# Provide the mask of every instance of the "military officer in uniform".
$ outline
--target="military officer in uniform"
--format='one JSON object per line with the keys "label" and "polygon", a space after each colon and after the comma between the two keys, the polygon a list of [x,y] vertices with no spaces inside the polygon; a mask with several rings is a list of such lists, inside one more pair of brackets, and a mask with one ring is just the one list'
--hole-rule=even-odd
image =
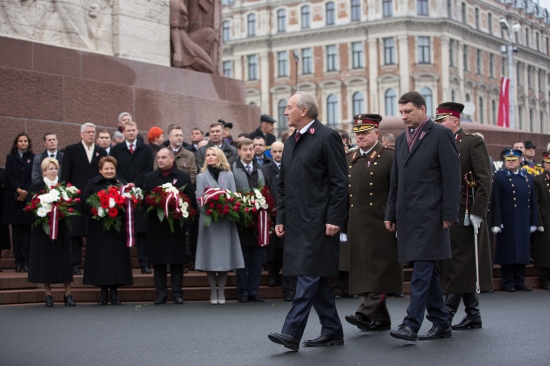
{"label": "military officer in uniform", "polygon": [[449,312],[449,322],[451,326],[452,320],[458,309],[461,299],[464,303],[466,315],[461,322],[453,326],[453,330],[482,328],[478,297],[476,291],[476,284],[477,280],[476,269],[475,236],[478,240],[477,256],[478,254],[479,284],[482,291],[492,290],[492,268],[488,228],[485,220],[488,210],[492,181],[492,174],[489,156],[483,138],[477,135],[464,132],[460,125],[460,117],[465,105],[458,103],[448,102],[440,104],[437,108],[434,121],[450,129],[455,136],[460,159],[462,181],[461,188],[459,222],[450,228],[451,250],[451,258],[439,261],[440,275],[443,292],[446,296],[445,304]]}
{"label": "military officer in uniform", "polygon": [[386,293],[402,292],[403,282],[403,267],[398,261],[396,234],[386,230],[384,222],[385,208],[389,192],[394,148],[385,146],[378,142],[379,134],[379,126],[382,116],[375,114],[361,114],[355,116],[353,129],[358,147],[349,151],[346,156],[349,178],[348,213],[349,211],[347,233],[349,242],[350,258],[349,286],[351,293],[363,293],[365,298],[354,314],[350,314],[345,317],[346,321],[364,331],[391,330],[391,319],[386,304]]}
{"label": "military officer in uniform", "polygon": [[495,263],[500,264],[501,268],[502,287],[508,292],[521,291],[529,291],[533,289],[525,284],[525,266],[530,263],[530,234],[536,230],[538,223],[537,203],[533,178],[530,174],[525,173],[520,167],[522,152],[517,149],[510,149],[505,152],[505,169],[495,173],[493,180],[493,188],[495,192],[495,199],[493,225],[493,231],[497,236],[495,259]]}
{"label": "military officer in uniform", "polygon": [[543,164],[545,171],[544,173],[535,177],[534,181],[537,197],[537,203],[539,211],[539,225],[534,236],[534,266],[539,268],[539,278],[541,287],[550,291],[550,152],[543,152]]}

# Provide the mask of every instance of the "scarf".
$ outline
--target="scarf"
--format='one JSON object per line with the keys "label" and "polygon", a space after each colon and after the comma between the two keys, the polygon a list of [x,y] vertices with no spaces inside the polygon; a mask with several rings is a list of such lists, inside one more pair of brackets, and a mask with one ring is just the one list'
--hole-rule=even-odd
{"label": "scarf", "polygon": [[208,164],[207,168],[210,173],[216,182],[217,182],[221,171],[220,169],[213,167],[209,165]]}
{"label": "scarf", "polygon": [[161,173],[164,179],[166,179],[169,174],[175,170],[175,163],[173,163],[173,165],[169,168],[166,170],[162,170],[161,168]]}
{"label": "scarf", "polygon": [[412,148],[414,144],[418,138],[422,129],[428,120],[428,118],[426,118],[423,122],[419,124],[412,134],[409,128],[407,128],[406,133],[407,142],[409,151],[411,151]]}
{"label": "scarf", "polygon": [[23,158],[23,155],[28,151],[26,150],[22,150],[18,149],[18,151],[20,158]]}
{"label": "scarf", "polygon": [[47,188],[49,189],[53,186],[56,186],[58,182],[58,177],[56,177],[53,181],[48,179],[49,178],[45,177],[43,179],[45,183]]}

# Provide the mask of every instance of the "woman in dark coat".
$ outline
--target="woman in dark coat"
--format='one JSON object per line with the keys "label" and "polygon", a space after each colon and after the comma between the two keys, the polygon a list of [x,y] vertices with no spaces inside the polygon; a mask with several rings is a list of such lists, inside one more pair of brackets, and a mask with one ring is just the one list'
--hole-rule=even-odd
{"label": "woman in dark coat", "polygon": [[35,154],[32,151],[32,141],[26,133],[19,133],[15,139],[6,160],[6,177],[7,187],[4,193],[2,223],[12,225],[12,238],[16,272],[28,271],[32,217],[24,213],[28,191],[31,184],[32,167]]}
{"label": "woman in dark coat", "polygon": [[[9,232],[9,225],[0,222],[0,260],[3,253],[8,251],[11,247],[11,242]],[[6,176],[4,168],[0,168],[0,220],[2,216],[4,198],[4,194],[7,186],[6,183]],[[0,272],[4,271],[0,266]]]}
{"label": "woman in dark coat", "polygon": [[[110,286],[110,299],[112,305],[120,305],[117,290],[117,286],[133,285],[132,270],[129,249],[126,245],[126,227],[124,221],[119,233],[113,227],[108,231],[103,231],[102,222],[92,219],[92,206],[85,201],[92,195],[113,185],[124,183],[116,176],[117,162],[115,158],[109,156],[99,159],[99,175],[88,182],[81,199],[83,213],[89,216],[85,260],[86,266],[83,278],[83,284],[101,286],[101,296],[97,305],[107,305],[108,291]],[[124,215],[123,211],[119,211],[119,215]]]}
{"label": "woman in dark coat", "polygon": [[[73,279],[71,262],[70,243],[66,224],[60,224],[58,231],[58,238],[54,240],[50,239],[41,226],[33,225],[31,243],[29,265],[28,282],[37,283],[43,283],[46,293],[46,307],[52,307],[54,303],[51,288],[51,283],[64,283],[65,292],[64,297],[65,306],[76,306],[71,295],[71,283]],[[53,158],[47,158],[42,161],[41,166],[44,177],[42,180],[31,184],[27,201],[30,202],[33,196],[39,192],[57,184],[58,180],[59,162]]]}

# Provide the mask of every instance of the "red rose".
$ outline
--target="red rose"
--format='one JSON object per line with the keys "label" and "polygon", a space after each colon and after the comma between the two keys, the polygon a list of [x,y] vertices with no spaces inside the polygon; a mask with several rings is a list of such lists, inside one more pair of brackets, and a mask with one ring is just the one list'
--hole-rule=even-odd
{"label": "red rose", "polygon": [[212,210],[215,206],[214,203],[210,203],[209,206]]}
{"label": "red rose", "polygon": [[217,210],[218,209],[222,209],[223,207],[223,205],[219,203],[216,205]]}
{"label": "red rose", "polygon": [[81,194],[81,190],[77,190],[76,194],[79,195]]}
{"label": "red rose", "polygon": [[72,187],[73,185],[69,182],[67,185],[67,187]]}
{"label": "red rose", "polygon": [[74,211],[74,210],[72,207],[68,209],[69,214],[70,213],[73,213]]}
{"label": "red rose", "polygon": [[75,198],[75,202],[77,203],[80,202],[80,198]]}
{"label": "red rose", "polygon": [[72,200],[74,199],[70,198],[65,202],[71,203],[74,201]]}
{"label": "red rose", "polygon": [[234,202],[235,200],[234,196],[233,198],[232,196],[229,200],[230,202]]}
{"label": "red rose", "polygon": [[25,209],[26,213],[27,212],[31,210],[31,207],[30,206],[26,206]]}
{"label": "red rose", "polygon": [[245,208],[245,212],[248,213],[249,212],[249,208]]}
{"label": "red rose", "polygon": [[206,213],[207,215],[211,215],[212,214],[212,210],[210,209],[208,209],[207,211],[206,209]]}
{"label": "red rose", "polygon": [[110,209],[109,208],[108,214],[109,216],[114,218],[115,217],[118,215],[118,209],[114,207]]}
{"label": "red rose", "polygon": [[253,207],[252,210],[255,214],[257,211],[256,207]]}
{"label": "red rose", "polygon": [[236,202],[236,206],[240,206],[239,207],[241,206],[241,202],[237,201],[239,202]]}
{"label": "red rose", "polygon": [[233,209],[234,211],[238,212],[239,211],[239,207],[238,206],[234,206]]}

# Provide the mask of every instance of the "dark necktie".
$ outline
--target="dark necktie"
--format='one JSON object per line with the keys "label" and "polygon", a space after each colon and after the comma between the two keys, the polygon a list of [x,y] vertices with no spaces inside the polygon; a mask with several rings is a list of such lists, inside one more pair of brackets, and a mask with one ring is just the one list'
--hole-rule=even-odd
{"label": "dark necktie", "polygon": [[295,141],[298,142],[299,138],[300,140],[301,135],[300,131],[296,131],[295,137]]}
{"label": "dark necktie", "polygon": [[129,146],[129,150],[132,155],[134,151],[133,144],[130,144]]}
{"label": "dark necktie", "polygon": [[50,154],[50,157],[53,158],[55,157],[55,154]]}
{"label": "dark necktie", "polygon": [[252,170],[250,166],[251,165],[248,165],[246,166],[247,174],[250,175]]}

